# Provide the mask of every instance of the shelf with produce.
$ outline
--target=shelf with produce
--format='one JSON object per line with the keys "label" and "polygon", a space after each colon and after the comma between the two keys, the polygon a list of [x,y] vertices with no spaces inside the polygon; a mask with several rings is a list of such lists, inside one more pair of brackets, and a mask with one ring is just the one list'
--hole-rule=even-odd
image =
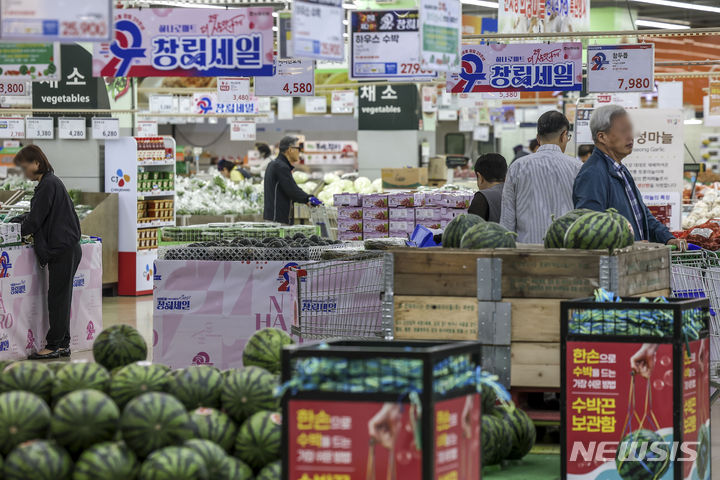
{"label": "shelf with produce", "polygon": [[138,198],[149,197],[175,196],[175,190],[167,191],[157,190],[159,191],[141,192],[137,192]]}
{"label": "shelf with produce", "polygon": [[165,220],[157,219],[147,222],[138,222],[137,227],[139,229],[151,228],[166,227],[175,226],[175,220]]}
{"label": "shelf with produce", "polygon": [[170,166],[176,163],[175,159],[166,159],[159,161],[153,160],[149,160],[139,161],[138,164],[139,167],[143,167],[166,166]]}

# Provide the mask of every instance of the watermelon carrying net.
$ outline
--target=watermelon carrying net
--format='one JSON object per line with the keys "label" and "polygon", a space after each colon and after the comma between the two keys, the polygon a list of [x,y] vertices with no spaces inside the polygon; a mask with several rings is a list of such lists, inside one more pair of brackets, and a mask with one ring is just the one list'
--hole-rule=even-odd
{"label": "watermelon carrying net", "polygon": [[358,250],[354,245],[339,244],[335,245],[304,247],[285,247],[281,248],[263,247],[213,246],[176,245],[172,246],[161,246],[158,250],[158,258],[162,260],[188,260],[211,261],[316,261],[321,259],[323,252],[330,250]]}
{"label": "watermelon carrying net", "polygon": [[320,228],[315,225],[286,225],[270,222],[243,222],[239,223],[223,223],[174,227],[164,227],[160,229],[158,243],[162,245],[178,245],[209,241],[228,241],[240,238],[254,238],[258,239],[269,238],[285,238],[300,233],[308,237],[321,234]]}

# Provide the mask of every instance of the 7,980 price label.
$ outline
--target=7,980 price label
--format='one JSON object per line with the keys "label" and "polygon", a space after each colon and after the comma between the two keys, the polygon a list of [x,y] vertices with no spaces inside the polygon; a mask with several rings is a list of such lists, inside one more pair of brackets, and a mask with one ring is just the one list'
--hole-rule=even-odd
{"label": "7,980 price label", "polygon": [[654,87],[654,49],[653,44],[632,44],[628,45],[593,45],[588,47],[587,92],[600,93],[631,92],[651,92]]}

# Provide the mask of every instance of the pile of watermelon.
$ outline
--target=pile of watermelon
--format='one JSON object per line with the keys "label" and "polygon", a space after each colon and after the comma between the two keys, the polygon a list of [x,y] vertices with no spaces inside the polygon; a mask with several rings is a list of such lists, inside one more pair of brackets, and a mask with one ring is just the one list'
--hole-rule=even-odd
{"label": "pile of watermelon", "polygon": [[482,395],[481,437],[482,453],[482,466],[498,465],[505,460],[519,460],[529,453],[534,445],[536,437],[536,430],[533,422],[526,413],[511,402],[496,405],[496,397],[492,388],[483,388]]}
{"label": "pile of watermelon", "polygon": [[515,239],[516,235],[497,223],[491,222],[487,222],[479,216],[472,214],[462,214],[450,221],[444,231],[442,237],[442,247],[447,248],[482,249],[489,248],[515,248],[516,244]]}
{"label": "pile of watermelon", "polygon": [[280,457],[282,421],[276,396],[281,348],[293,340],[285,333],[275,329],[261,330],[251,337],[244,351],[245,368],[220,371],[211,365],[194,366],[174,371],[165,366],[146,362],[147,346],[138,331],[126,325],[109,327],[98,336],[93,349],[97,363],[69,362],[6,362],[0,366],[0,478],[8,480],[252,480],[278,480],[282,474]]}
{"label": "pile of watermelon", "polygon": [[600,212],[584,209],[576,209],[554,220],[546,233],[544,244],[545,248],[604,249],[613,250],[627,247],[634,244],[634,234],[630,223],[614,209],[610,209],[605,212]]}

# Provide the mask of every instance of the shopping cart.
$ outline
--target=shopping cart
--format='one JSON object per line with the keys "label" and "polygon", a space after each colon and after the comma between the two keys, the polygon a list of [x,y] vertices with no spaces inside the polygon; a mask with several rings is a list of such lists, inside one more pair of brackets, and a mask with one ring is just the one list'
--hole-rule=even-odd
{"label": "shopping cart", "polygon": [[338,213],[337,208],[320,205],[321,206],[310,207],[310,219],[313,224],[319,226],[321,230],[322,236],[334,240],[338,239],[337,238]]}

